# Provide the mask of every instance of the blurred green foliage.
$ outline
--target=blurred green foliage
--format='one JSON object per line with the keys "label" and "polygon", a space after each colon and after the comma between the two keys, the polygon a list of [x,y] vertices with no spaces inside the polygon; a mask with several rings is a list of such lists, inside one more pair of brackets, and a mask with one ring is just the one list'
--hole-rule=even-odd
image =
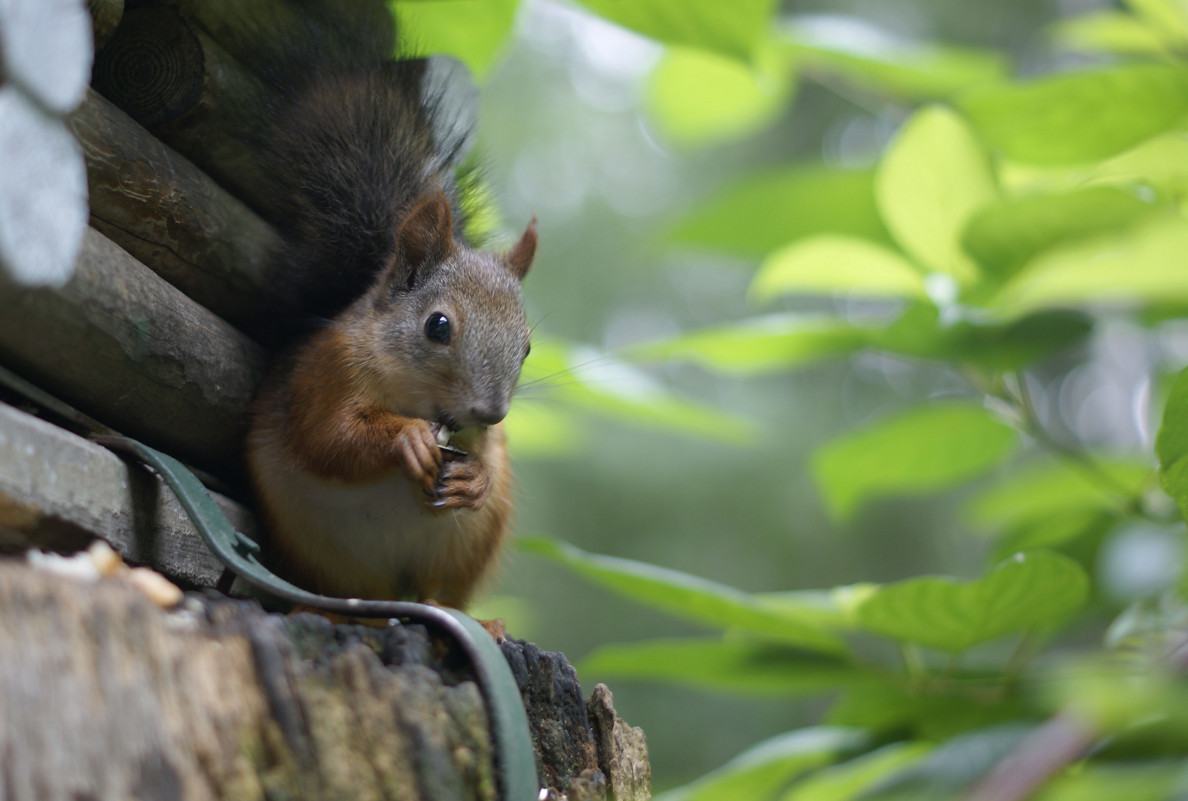
{"label": "blurred green foliage", "polygon": [[[1188,505],[1188,380],[1184,319],[1188,314],[1188,2],[1136,0],[1051,22],[1029,52],[903,36],[890,12],[825,16],[787,13],[768,0],[724,4],[715,0],[581,0],[604,20],[553,8],[555,27],[616,24],[637,32],[617,50],[591,46],[591,58],[639,81],[628,103],[606,85],[582,84],[602,117],[570,105],[491,112],[483,124],[523,143],[508,181],[534,187],[533,199],[573,208],[571,242],[550,254],[545,210],[540,292],[580,299],[537,333],[509,431],[520,465],[554,458],[521,505],[554,510],[578,532],[603,530],[598,546],[643,557],[602,556],[550,538],[522,538],[522,552],[564,571],[551,590],[580,593],[564,577],[578,576],[616,597],[594,595],[602,631],[625,642],[597,645],[580,666],[583,675],[768,699],[820,698],[794,730],[768,738],[661,797],[666,801],[1005,798],[1154,800],[1181,797],[1188,787],[1188,662],[1184,511]],[[473,1],[407,2],[395,6],[416,43],[464,58],[481,77],[507,42],[516,2],[492,2],[476,15]],[[953,579],[910,559],[913,531],[935,528],[976,530],[984,568]],[[623,136],[608,120],[632,114],[647,121],[646,145],[624,136],[594,175],[569,150],[551,160],[539,130],[577,141],[579,126],[598,128],[590,142]],[[871,534],[836,565],[748,556],[749,548],[787,554],[770,529],[801,539],[801,554],[825,554],[814,542],[860,527]],[[603,232],[629,230],[604,208],[616,202],[659,233],[642,257]],[[652,180],[709,189],[664,220],[647,204]],[[664,738],[714,739],[709,716],[694,726],[648,727],[653,754],[665,752]],[[791,444],[807,451],[818,511],[778,455]],[[647,147],[699,174],[691,184],[637,156]],[[706,264],[714,257],[759,265],[748,279],[723,278]],[[649,609],[697,626],[655,638],[640,629],[662,619]],[[759,562],[787,591],[758,593],[746,572]],[[545,330],[593,340],[600,314],[615,315],[598,347],[573,344]],[[920,0],[894,5],[922,17],[962,12]],[[812,141],[819,157],[787,163],[788,141]],[[607,274],[563,267],[596,248]],[[1134,436],[1106,436],[1118,418],[1136,421]],[[1136,389],[1123,395],[1109,377],[1125,376]],[[760,426],[740,409],[765,409]]]}

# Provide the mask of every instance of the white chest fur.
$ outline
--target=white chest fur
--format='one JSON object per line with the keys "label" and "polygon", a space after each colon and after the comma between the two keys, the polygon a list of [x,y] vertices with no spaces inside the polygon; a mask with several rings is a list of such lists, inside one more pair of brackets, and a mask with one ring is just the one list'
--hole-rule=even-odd
{"label": "white chest fur", "polygon": [[421,576],[438,574],[448,568],[449,555],[466,546],[467,528],[462,524],[467,516],[475,513],[466,510],[434,511],[426,507],[423,491],[398,472],[363,485],[319,478],[303,471],[290,469],[277,476],[268,489],[275,525],[284,532],[285,545],[301,563],[328,577],[346,578],[352,586],[359,586],[361,595],[389,596],[395,588],[417,586]]}

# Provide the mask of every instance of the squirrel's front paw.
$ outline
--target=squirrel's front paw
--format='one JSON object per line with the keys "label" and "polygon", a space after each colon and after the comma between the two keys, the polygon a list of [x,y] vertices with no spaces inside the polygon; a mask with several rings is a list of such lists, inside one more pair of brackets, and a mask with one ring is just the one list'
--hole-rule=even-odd
{"label": "squirrel's front paw", "polygon": [[438,509],[465,508],[480,509],[486,499],[490,489],[490,475],[484,464],[474,457],[461,460],[447,461],[442,465],[434,491],[434,497],[429,504],[431,508]]}
{"label": "squirrel's front paw", "polygon": [[412,481],[418,484],[428,493],[432,493],[438,483],[442,462],[442,455],[437,443],[435,432],[427,421],[419,420],[410,420],[396,436],[394,446],[402,468]]}

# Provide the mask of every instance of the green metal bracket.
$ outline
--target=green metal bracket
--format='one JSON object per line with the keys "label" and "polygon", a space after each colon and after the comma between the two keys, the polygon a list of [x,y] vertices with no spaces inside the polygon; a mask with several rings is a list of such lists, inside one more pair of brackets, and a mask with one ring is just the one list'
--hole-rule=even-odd
{"label": "green metal bracket", "polygon": [[435,626],[452,636],[472,661],[489,711],[502,795],[506,801],[532,801],[538,798],[540,789],[528,721],[519,689],[499,647],[477,621],[461,612],[419,603],[336,598],[312,593],[282,579],[258,561],[259,545],[235,529],[199,480],[176,459],[124,436],[93,436],[93,440],[113,450],[132,454],[155,469],[172,489],[206,544],[226,566],[252,585],[279,599],[344,615],[358,617],[399,618]]}

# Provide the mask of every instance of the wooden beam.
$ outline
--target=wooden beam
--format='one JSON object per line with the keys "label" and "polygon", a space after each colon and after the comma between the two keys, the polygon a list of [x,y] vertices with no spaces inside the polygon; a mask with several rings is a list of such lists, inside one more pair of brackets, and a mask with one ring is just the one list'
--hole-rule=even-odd
{"label": "wooden beam", "polygon": [[267,219],[277,223],[277,205],[273,200],[275,186],[268,176],[269,162],[261,156],[280,106],[279,89],[288,90],[312,68],[312,59],[328,51],[352,52],[352,62],[380,60],[393,57],[394,30],[391,14],[382,0],[308,0],[300,4],[279,0],[175,0],[127,9],[116,35],[96,58],[93,85],[130,116],[183,155]]}
{"label": "wooden beam", "polygon": [[246,336],[180,292],[94,229],[88,229],[73,278],[60,289],[34,289],[0,283],[0,362],[103,423],[223,476],[236,474],[240,468],[246,410],[265,368],[262,351]]}
{"label": "wooden beam", "polygon": [[245,328],[257,316],[266,290],[266,271],[269,256],[280,243],[275,231],[246,206],[175,151],[160,142],[134,120],[92,89],[80,107],[70,116],[69,123],[82,146],[86,159],[92,225],[195,301],[235,324]]}
{"label": "wooden beam", "polygon": [[[215,586],[223,571],[222,563],[207,549],[169,487],[147,468],[127,464],[109,450],[5,404],[0,404],[0,550],[11,552],[34,548],[72,553],[97,537],[105,540],[130,563],[148,566],[186,586]],[[238,530],[254,537],[254,523],[245,508],[218,494],[213,496]]]}

